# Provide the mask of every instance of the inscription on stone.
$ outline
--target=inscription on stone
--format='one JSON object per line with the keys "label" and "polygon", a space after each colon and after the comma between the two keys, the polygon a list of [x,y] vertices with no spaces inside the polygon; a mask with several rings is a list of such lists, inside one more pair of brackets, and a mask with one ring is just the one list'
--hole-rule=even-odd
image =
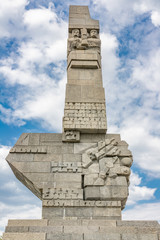
{"label": "inscription on stone", "polygon": [[77,131],[67,130],[69,131],[65,131],[62,135],[62,141],[65,142],[79,142],[80,140],[80,133],[81,132]]}
{"label": "inscription on stone", "polygon": [[56,200],[57,199],[61,200],[64,199],[64,200],[71,199],[83,199],[83,190],[81,189],[72,189],[66,188],[68,189],[62,188],[58,188],[60,189],[54,188],[47,188],[49,189],[44,189],[43,194],[43,199],[52,199]]}
{"label": "inscription on stone", "polygon": [[51,163],[51,172],[55,173],[53,172],[68,173],[66,172],[71,173],[81,173],[82,171],[82,163],[80,162],[63,162],[55,163],[53,160]]}
{"label": "inscription on stone", "polygon": [[10,153],[39,153],[39,154],[43,153],[47,153],[47,151],[46,147],[42,146],[15,146],[17,147],[13,147],[10,151]]}

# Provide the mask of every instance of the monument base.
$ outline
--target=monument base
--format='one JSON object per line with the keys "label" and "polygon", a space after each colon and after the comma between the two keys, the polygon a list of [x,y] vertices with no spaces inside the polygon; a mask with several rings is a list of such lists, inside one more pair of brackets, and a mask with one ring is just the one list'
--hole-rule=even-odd
{"label": "monument base", "polygon": [[69,218],[61,219],[57,218],[53,220],[44,219],[40,220],[9,220],[4,234],[3,235],[3,240],[160,240],[160,226],[157,221],[125,221],[113,220],[91,219],[85,219]]}

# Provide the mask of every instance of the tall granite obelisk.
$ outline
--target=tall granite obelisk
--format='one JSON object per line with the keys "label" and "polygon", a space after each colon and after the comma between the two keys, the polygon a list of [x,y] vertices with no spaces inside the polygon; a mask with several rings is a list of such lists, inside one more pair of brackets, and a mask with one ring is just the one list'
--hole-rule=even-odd
{"label": "tall granite obelisk", "polygon": [[107,127],[106,120],[105,96],[102,82],[101,59],[101,42],[99,36],[99,21],[91,19],[87,6],[70,6],[68,36],[67,63],[67,82],[62,134],[58,133],[23,133],[8,155],[7,160],[15,175],[18,179],[38,197],[42,200],[42,220],[9,220],[6,230],[3,236],[3,240],[97,240],[158,240],[160,227],[156,221],[121,221],[121,212],[125,205],[128,195],[130,168],[132,164],[132,154],[128,149],[128,145],[125,141],[121,141],[119,134],[106,134]]}

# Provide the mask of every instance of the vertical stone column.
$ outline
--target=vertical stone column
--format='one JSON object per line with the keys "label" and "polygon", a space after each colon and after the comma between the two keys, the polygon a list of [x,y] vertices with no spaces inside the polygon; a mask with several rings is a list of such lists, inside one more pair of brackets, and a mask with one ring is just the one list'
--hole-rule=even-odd
{"label": "vertical stone column", "polygon": [[88,8],[87,6],[70,6],[69,15],[68,41],[67,56],[67,78],[66,93],[64,114],[63,123],[63,131],[75,130],[79,131],[83,133],[106,133],[107,128],[106,119],[105,95],[102,82],[101,59],[101,42],[99,38],[99,21],[91,19]]}

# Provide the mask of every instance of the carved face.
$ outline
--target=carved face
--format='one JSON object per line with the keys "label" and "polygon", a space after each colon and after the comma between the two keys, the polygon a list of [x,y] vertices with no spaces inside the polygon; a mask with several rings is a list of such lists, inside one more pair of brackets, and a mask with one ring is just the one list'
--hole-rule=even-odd
{"label": "carved face", "polygon": [[79,29],[73,29],[72,32],[72,36],[75,37],[79,37],[80,33],[79,34]]}
{"label": "carved face", "polygon": [[97,30],[93,29],[90,31],[90,36],[93,38],[97,38],[98,36],[98,34]]}

